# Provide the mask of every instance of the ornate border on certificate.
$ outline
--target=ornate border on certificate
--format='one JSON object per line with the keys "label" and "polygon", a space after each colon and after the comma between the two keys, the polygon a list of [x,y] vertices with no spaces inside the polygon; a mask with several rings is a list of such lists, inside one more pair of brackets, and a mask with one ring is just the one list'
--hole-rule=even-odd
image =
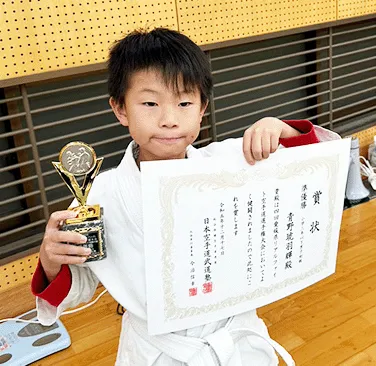
{"label": "ornate border on certificate", "polygon": [[[163,244],[162,255],[162,261],[163,267],[162,274],[164,297],[164,312],[166,320],[182,319],[236,305],[245,301],[252,300],[301,281],[327,268],[331,238],[331,234],[334,215],[333,210],[336,199],[336,180],[339,169],[339,155],[332,155],[325,157],[311,158],[303,162],[297,161],[285,166],[276,165],[274,169],[264,169],[254,170],[252,175],[248,170],[241,170],[236,174],[224,171],[220,173],[202,174],[196,174],[174,177],[161,177],[160,182],[160,189],[159,193],[161,209],[161,236]],[[245,294],[228,298],[224,301],[208,305],[183,308],[177,306],[173,286],[173,273],[175,268],[172,258],[174,223],[173,204],[178,202],[178,191],[184,187],[192,187],[202,192],[206,189],[214,190],[235,187],[241,187],[252,181],[263,181],[272,177],[280,180],[294,177],[312,175],[317,169],[326,169],[329,185],[329,218],[326,228],[326,241],[323,260],[312,269],[300,275],[270,286],[261,288]]]}

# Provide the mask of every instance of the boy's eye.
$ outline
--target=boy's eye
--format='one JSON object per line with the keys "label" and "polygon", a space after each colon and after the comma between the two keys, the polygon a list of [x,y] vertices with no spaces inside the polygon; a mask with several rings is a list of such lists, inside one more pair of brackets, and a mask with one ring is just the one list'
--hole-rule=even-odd
{"label": "boy's eye", "polygon": [[143,104],[147,106],[152,107],[157,105],[157,103],[153,102],[144,102]]}
{"label": "boy's eye", "polygon": [[183,107],[186,107],[192,104],[191,102],[181,102],[179,105]]}

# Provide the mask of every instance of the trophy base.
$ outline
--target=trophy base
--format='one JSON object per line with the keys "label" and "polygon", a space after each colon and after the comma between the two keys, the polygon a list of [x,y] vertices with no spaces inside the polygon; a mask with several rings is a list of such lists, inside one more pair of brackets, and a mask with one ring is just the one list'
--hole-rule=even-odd
{"label": "trophy base", "polygon": [[60,230],[65,231],[72,231],[77,232],[87,237],[87,242],[83,244],[77,244],[87,248],[91,248],[91,253],[88,257],[85,263],[88,262],[101,260],[106,258],[106,247],[104,231],[103,212],[103,208],[100,209],[101,213],[100,218],[96,219],[83,219],[79,222],[73,223],[65,223]]}

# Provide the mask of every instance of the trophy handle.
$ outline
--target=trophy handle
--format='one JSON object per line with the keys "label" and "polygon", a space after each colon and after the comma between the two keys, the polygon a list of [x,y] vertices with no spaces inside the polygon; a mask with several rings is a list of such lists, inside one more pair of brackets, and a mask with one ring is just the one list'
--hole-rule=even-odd
{"label": "trophy handle", "polygon": [[103,162],[103,157],[99,158],[97,158],[96,163],[94,170],[85,175],[84,178],[82,185],[80,188],[81,192],[83,192],[84,199],[84,203],[82,205],[86,204],[87,197],[90,190],[92,186],[92,184],[96,176],[97,176]]}
{"label": "trophy handle", "polygon": [[52,163],[64,182],[77,200],[81,206],[86,205],[87,198],[93,182],[95,177],[96,177],[103,162],[103,157],[96,160],[96,164],[93,171],[90,172],[84,176],[83,182],[81,186],[78,183],[74,175],[68,172],[62,168],[61,163],[57,162],[52,162]]}

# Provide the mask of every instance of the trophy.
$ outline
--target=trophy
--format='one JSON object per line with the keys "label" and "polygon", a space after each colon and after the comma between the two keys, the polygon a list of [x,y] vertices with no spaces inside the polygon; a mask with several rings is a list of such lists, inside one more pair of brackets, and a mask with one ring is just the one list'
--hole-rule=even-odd
{"label": "trophy", "polygon": [[87,237],[87,242],[81,245],[92,250],[86,262],[100,260],[106,258],[106,251],[104,231],[103,210],[98,204],[92,205],[86,205],[87,198],[93,182],[98,173],[104,158],[97,158],[94,149],[86,143],[80,142],[71,142],[63,147],[59,155],[59,162],[52,162],[55,168],[78,202],[79,206],[67,208],[77,213],[76,217],[72,219],[67,219],[60,230],[67,231],[75,231]]}

